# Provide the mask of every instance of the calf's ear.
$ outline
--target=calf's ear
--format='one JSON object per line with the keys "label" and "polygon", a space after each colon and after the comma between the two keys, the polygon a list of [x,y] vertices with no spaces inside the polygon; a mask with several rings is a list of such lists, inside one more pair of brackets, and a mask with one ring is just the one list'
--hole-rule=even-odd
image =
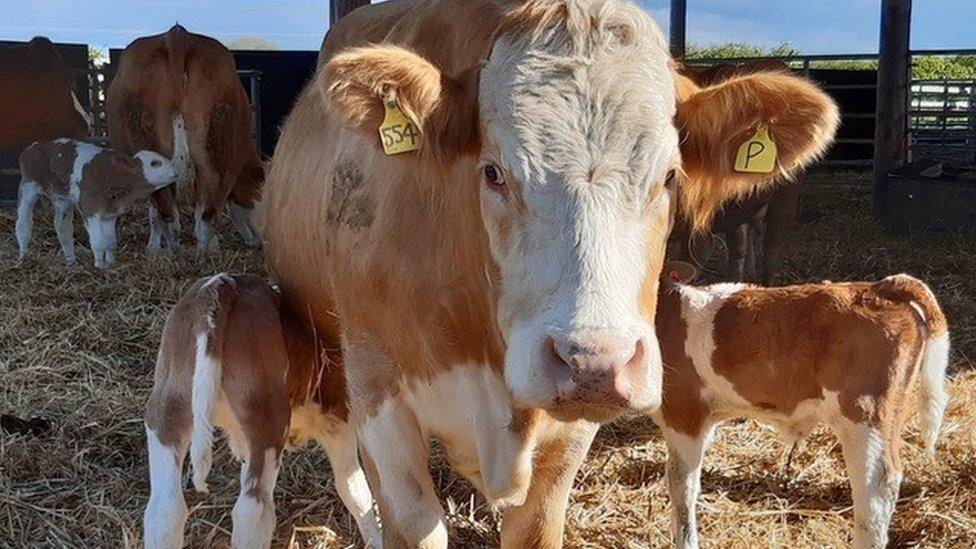
{"label": "calf's ear", "polygon": [[[679,100],[675,119],[682,135],[681,154],[686,178],[682,187],[682,211],[697,231],[706,228],[717,210],[727,201],[742,197],[778,180],[787,179],[795,172],[821,155],[832,141],[839,122],[838,108],[832,99],[815,85],[805,79],[778,72],[761,72],[730,79],[711,87],[694,90]],[[734,170],[738,149],[764,124],[778,149],[776,163],[771,173],[745,173]]]}
{"label": "calf's ear", "polygon": [[374,45],[347,49],[338,53],[318,72],[316,84],[329,105],[340,113],[353,127],[371,136],[380,147],[379,129],[385,114],[384,102],[395,101],[400,110],[416,123],[422,135],[420,154],[446,160],[465,153],[476,151],[478,146],[477,76],[480,68],[472,68],[455,78],[445,75],[432,63],[413,52],[403,48],[389,45]]}

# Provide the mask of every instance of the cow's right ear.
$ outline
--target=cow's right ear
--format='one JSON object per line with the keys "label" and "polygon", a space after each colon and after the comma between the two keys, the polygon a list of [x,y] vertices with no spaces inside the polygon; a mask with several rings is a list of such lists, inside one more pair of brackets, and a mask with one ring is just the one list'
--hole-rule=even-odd
{"label": "cow's right ear", "polygon": [[479,67],[473,68],[454,78],[445,75],[433,64],[415,53],[400,47],[385,45],[375,45],[348,49],[335,55],[319,73],[317,84],[326,101],[357,129],[371,136],[380,147],[378,130],[384,118],[384,101],[395,101],[399,108],[418,125],[422,135],[421,154],[445,160],[467,153],[476,151],[479,145],[478,126],[477,91]]}

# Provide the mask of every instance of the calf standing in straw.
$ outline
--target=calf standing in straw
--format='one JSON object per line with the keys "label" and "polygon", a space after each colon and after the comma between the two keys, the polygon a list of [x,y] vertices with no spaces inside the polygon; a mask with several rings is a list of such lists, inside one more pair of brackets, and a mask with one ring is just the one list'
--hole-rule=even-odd
{"label": "calf standing in straw", "polygon": [[944,381],[949,352],[949,335],[946,319],[927,285],[906,275],[896,275],[875,283],[826,283],[767,289],[737,284],[696,287],[662,282],[656,322],[663,353],[665,398],[656,419],[668,443],[667,479],[673,510],[672,538],[677,547],[698,547],[694,504],[699,492],[702,457],[717,422],[746,416],[775,425],[789,438],[800,437],[819,422],[828,423],[840,440],[854,495],[854,546],[884,548],[903,473],[899,455],[902,429],[909,411],[909,396],[917,384],[921,390],[921,432],[927,450],[933,452],[947,402]]}
{"label": "calf standing in straw", "polygon": [[73,224],[74,208],[78,208],[84,218],[84,224],[88,233],[96,267],[103,268],[114,263],[117,239],[116,232],[117,217],[135,203],[145,199],[152,193],[174,182],[176,174],[171,162],[160,154],[149,151],[141,151],[132,156],[66,138],[48,142],[35,142],[20,154],[21,179],[16,230],[20,262],[26,258],[33,227],[33,208],[41,195],[48,197],[54,206],[54,224],[67,264],[75,264]]}
{"label": "calf standing in straw", "polygon": [[182,548],[187,511],[180,480],[185,453],[190,452],[194,485],[198,491],[207,492],[206,479],[211,466],[212,431],[215,424],[227,432],[232,452],[242,462],[240,494],[232,513],[233,522],[232,543],[234,547],[268,547],[273,535],[275,516],[272,496],[285,443],[298,444],[313,438],[324,447],[331,461],[338,494],[357,521],[363,539],[369,547],[381,547],[382,540],[373,508],[373,499],[359,462],[355,429],[347,420],[345,384],[338,350],[320,350],[317,338],[283,308],[280,295],[258,276],[221,274],[197,281],[171,311],[165,326],[146,415],[151,493],[144,517],[145,543],[148,548]]}

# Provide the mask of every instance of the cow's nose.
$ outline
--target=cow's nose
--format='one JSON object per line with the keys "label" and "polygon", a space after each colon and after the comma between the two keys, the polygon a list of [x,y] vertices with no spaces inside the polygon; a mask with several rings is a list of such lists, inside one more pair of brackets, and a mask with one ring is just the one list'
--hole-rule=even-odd
{"label": "cow's nose", "polygon": [[553,334],[548,339],[551,359],[556,367],[563,370],[561,379],[557,384],[557,390],[560,400],[617,407],[627,407],[646,367],[647,357],[647,344],[644,338],[627,337],[613,334],[601,334],[575,337]]}

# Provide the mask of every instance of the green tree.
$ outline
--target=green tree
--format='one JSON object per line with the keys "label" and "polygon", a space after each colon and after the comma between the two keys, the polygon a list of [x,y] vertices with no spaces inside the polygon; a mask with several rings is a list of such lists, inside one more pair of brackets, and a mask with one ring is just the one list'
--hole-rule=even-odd
{"label": "green tree", "polygon": [[270,40],[259,36],[244,36],[231,41],[226,44],[229,49],[234,50],[280,50],[277,44]]}
{"label": "green tree", "polygon": [[698,58],[726,58],[749,57],[786,56],[792,56],[799,55],[799,49],[788,43],[783,43],[772,47],[760,46],[743,43],[726,43],[706,46],[691,45],[688,49],[687,58],[691,59]]}

